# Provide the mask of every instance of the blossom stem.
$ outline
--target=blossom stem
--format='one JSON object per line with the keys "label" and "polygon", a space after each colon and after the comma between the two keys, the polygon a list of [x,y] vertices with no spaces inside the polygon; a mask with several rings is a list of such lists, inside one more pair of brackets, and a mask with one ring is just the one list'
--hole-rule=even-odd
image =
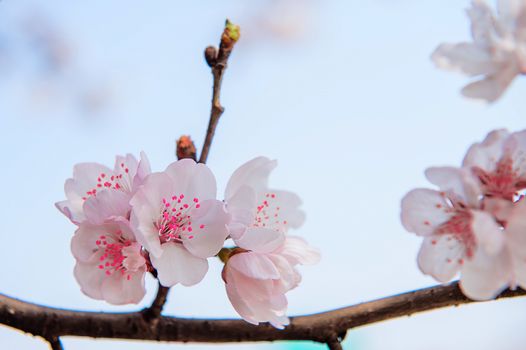
{"label": "blossom stem", "polygon": [[220,45],[218,50],[213,47],[209,47],[205,49],[205,57],[208,64],[211,68],[213,77],[213,83],[212,104],[209,123],[204,143],[201,152],[199,163],[206,163],[210,149],[211,144],[220,118],[224,111],[224,107],[220,104],[220,95],[223,76],[226,69],[228,60],[235,44],[239,38],[239,27],[234,25],[227,20],[224,31],[222,35]]}
{"label": "blossom stem", "polygon": [[169,287],[165,287],[158,283],[158,289],[157,294],[155,298],[150,307],[142,311],[144,319],[148,321],[159,318],[163,309],[165,302],[166,304],[168,294],[170,289]]}
{"label": "blossom stem", "polygon": [[48,342],[51,349],[52,350],[64,350],[63,346],[59,337],[55,336],[51,336],[53,337],[47,337],[46,340]]}
{"label": "blossom stem", "polygon": [[[198,342],[206,342],[211,343],[224,342],[294,340],[309,340],[336,346],[335,341],[341,339],[346,330],[379,322],[430,310],[475,302],[463,295],[457,282],[443,286],[435,286],[333,310],[305,316],[291,317],[291,324],[283,330],[279,330],[267,324],[254,326],[242,320],[224,319],[192,319],[160,316],[156,319],[155,326],[146,323],[142,312],[122,313],[109,313],[74,311],[47,307],[25,302],[0,294],[0,323],[19,330],[48,339],[52,336],[73,336],[122,339],[137,339],[157,341]],[[526,296],[526,291],[522,289],[504,291],[498,298]]]}

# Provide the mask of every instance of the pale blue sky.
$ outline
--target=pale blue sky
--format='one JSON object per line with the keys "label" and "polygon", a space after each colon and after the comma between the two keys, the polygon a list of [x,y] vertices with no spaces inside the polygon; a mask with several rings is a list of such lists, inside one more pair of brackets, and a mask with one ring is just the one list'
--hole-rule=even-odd
{"label": "pale blue sky", "polygon": [[[439,0],[302,1],[308,9],[302,16],[308,29],[292,41],[263,36],[256,15],[265,9],[265,0],[250,6],[241,0],[189,2],[69,1],[4,0],[0,2],[0,40],[8,53],[5,69],[0,69],[0,156],[3,160],[0,232],[4,268],[0,271],[0,292],[34,302],[59,307],[89,310],[136,310],[148,304],[156,293],[153,280],[149,280],[150,291],[140,306],[116,307],[84,297],[74,279],[69,242],[75,228],[52,205],[63,198],[63,184],[77,162],[95,161],[111,165],[115,154],[147,152],[154,169],[161,170],[174,159],[174,139],[188,133],[201,145],[208,120],[211,78],[201,52],[208,45],[217,43],[226,16],[249,30],[234,51],[224,82],[222,101],[226,108],[208,160],[222,189],[233,169],[259,154],[280,160],[271,180],[274,187],[296,191],[303,199],[308,221],[297,233],[322,251],[322,261],[314,267],[302,267],[303,283],[289,294],[290,315],[311,313],[436,284],[431,278],[422,275],[414,262],[421,240],[403,230],[399,221],[399,201],[409,189],[426,185],[423,169],[436,165],[458,165],[467,147],[498,126],[516,130],[524,128],[526,79],[518,78],[500,101],[490,106],[462,98],[458,90],[468,81],[465,77],[435,69],[428,57],[441,41],[458,41],[469,38],[468,23],[464,11],[469,1]],[[526,300],[517,299],[448,309],[373,325],[349,333],[349,348],[369,350],[472,349],[523,349]],[[19,27],[31,15],[49,19],[75,48],[75,59],[59,80],[51,80],[54,94],[35,102],[35,91],[45,80]],[[211,270],[203,282],[192,289],[178,286],[172,289],[165,314],[198,317],[235,317],[220,279],[220,262],[211,262]],[[64,338],[65,349],[115,349],[125,343],[129,349],[199,349],[204,345],[176,345]],[[93,115],[79,109],[78,95],[93,86],[103,86],[111,95],[105,108]],[[0,326],[1,349],[46,349],[45,343]],[[250,348],[245,345],[206,346],[210,349]],[[254,349],[279,349],[285,346],[264,344]]]}

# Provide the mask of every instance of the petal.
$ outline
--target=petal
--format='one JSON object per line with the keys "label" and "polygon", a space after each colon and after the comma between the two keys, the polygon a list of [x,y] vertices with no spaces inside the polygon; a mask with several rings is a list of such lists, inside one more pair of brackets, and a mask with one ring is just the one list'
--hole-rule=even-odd
{"label": "petal", "polygon": [[114,166],[114,173],[117,174],[124,173],[123,177],[125,176],[130,179],[133,179],[137,171],[138,166],[138,162],[136,158],[132,154],[128,154],[125,156],[121,156],[117,155]]}
{"label": "petal", "polygon": [[232,220],[231,224],[229,226],[230,235],[235,239],[239,238],[244,232],[247,226],[252,225],[254,221],[257,203],[256,202],[256,193],[250,186],[241,186],[237,192],[226,202],[227,211],[231,214]]}
{"label": "petal", "polygon": [[193,255],[184,248],[181,244],[173,243],[166,243],[161,246],[162,252],[161,257],[150,256],[153,265],[157,270],[160,283],[164,286],[169,287],[179,283],[185,286],[190,286],[199,283],[204,277],[208,269],[208,263],[206,259],[200,258]]}
{"label": "petal", "polygon": [[469,149],[463,161],[462,166],[470,169],[473,167],[477,167],[487,171],[493,171],[495,168],[497,163],[501,158],[503,154],[505,140],[509,137],[509,132],[503,128],[490,132],[482,142],[473,144]]}
{"label": "petal", "polygon": [[480,75],[487,75],[495,73],[499,67],[492,61],[492,57],[487,49],[470,43],[447,44],[442,44],[436,48],[431,57],[436,66],[442,69],[449,70],[455,70],[471,76]]}
{"label": "petal", "polygon": [[133,273],[128,273],[122,274],[118,271],[105,278],[101,286],[101,291],[103,299],[107,301],[108,303],[116,305],[131,304],[131,303],[136,304],[140,302],[146,294],[145,283],[145,270],[144,266],[141,270]]}
{"label": "petal", "polygon": [[504,143],[504,152],[512,158],[513,162],[514,169],[517,173],[517,175],[523,179],[526,178],[526,161],[524,161],[524,155],[526,152],[526,130],[521,131],[513,133],[508,137]]}
{"label": "petal", "polygon": [[304,223],[305,219],[305,213],[298,208],[301,206],[302,202],[299,196],[293,192],[276,190],[271,189],[267,191],[275,195],[275,199],[270,199],[270,211],[273,211],[274,208],[280,208],[276,212],[281,222],[287,222],[286,227],[298,228]]}
{"label": "petal", "polygon": [[430,275],[438,281],[444,283],[450,280],[456,275],[464,261],[462,260],[464,250],[463,245],[459,242],[451,235],[434,235],[429,237],[425,237],[418,255],[417,261],[420,269],[425,275]]}
{"label": "petal", "polygon": [[482,248],[475,253],[473,259],[467,260],[462,269],[460,287],[463,293],[468,297],[475,300],[486,300],[495,298],[498,295],[510,284],[512,274],[511,263],[507,252],[503,250],[501,253],[493,256],[488,255]]}
{"label": "petal", "polygon": [[95,226],[87,224],[81,224],[73,236],[71,242],[71,251],[74,257],[81,262],[87,263],[94,260],[97,255],[98,257],[98,250],[96,242],[99,238],[101,234],[106,234],[105,230],[100,226]]}
{"label": "petal", "polygon": [[264,255],[251,252],[246,252],[233,255],[228,261],[230,268],[234,269],[248,277],[256,279],[279,279],[281,275],[271,259]]}
{"label": "petal", "polygon": [[242,248],[260,253],[269,253],[275,250],[281,246],[285,240],[285,236],[282,232],[264,228],[255,227],[251,227],[246,230],[244,235],[235,241],[238,246]]}
{"label": "petal", "polygon": [[190,236],[187,235],[183,236],[183,243],[186,249],[194,255],[198,257],[205,258],[216,255],[223,246],[225,240],[228,235],[227,225],[230,221],[230,217],[226,210],[223,202],[216,200],[208,200],[201,202],[200,209],[194,209],[191,215],[192,225],[194,228]]}
{"label": "petal", "polygon": [[140,158],[141,158],[138,164],[137,171],[135,176],[133,179],[133,185],[135,191],[140,185],[142,185],[146,177],[150,174],[151,174],[151,168],[149,160],[146,155],[144,151],[140,153]]}
{"label": "petal", "polygon": [[83,209],[86,219],[93,224],[101,224],[110,219],[117,218],[128,218],[130,207],[129,202],[131,197],[129,193],[116,190],[105,190],[94,196],[89,198],[84,202]]}
{"label": "petal", "polygon": [[486,212],[480,211],[472,211],[473,219],[472,224],[472,228],[478,248],[484,250],[487,255],[494,255],[500,252],[504,245],[504,236],[502,230],[495,220],[493,216]]}
{"label": "petal", "polygon": [[295,236],[287,236],[283,245],[279,251],[279,254],[283,256],[290,262],[294,265],[299,264],[306,265],[310,265],[318,263],[320,259],[320,254],[319,250],[312,247],[302,238]]}
{"label": "petal", "polygon": [[484,100],[488,102],[494,102],[501,96],[517,75],[519,75],[521,71],[516,61],[510,58],[508,62],[506,62],[504,67],[499,71],[482,79],[469,84],[462,89],[461,93],[465,96],[471,98]]}
{"label": "petal", "polygon": [[513,210],[511,215],[508,221],[508,225],[506,229],[506,236],[509,250],[512,256],[514,269],[517,282],[522,288],[526,288],[526,202],[522,199]]}
{"label": "petal", "polygon": [[166,174],[171,177],[176,187],[176,193],[184,193],[185,196],[189,198],[197,198],[200,200],[215,199],[217,190],[215,177],[209,168],[205,164],[197,163],[191,159],[182,159],[170,164],[165,171]]}
{"label": "petal", "polygon": [[94,299],[100,300],[103,299],[101,290],[101,286],[106,276],[103,271],[97,268],[96,264],[82,263],[84,262],[77,261],[74,270],[74,275],[81,288],[81,291],[86,295]]}
{"label": "petal", "polygon": [[427,169],[425,173],[428,180],[435,185],[439,187],[441,191],[452,193],[454,197],[458,197],[466,204],[472,207],[480,207],[479,200],[482,193],[479,182],[478,181],[471,172],[461,168],[449,167],[432,167]]}
{"label": "petal", "polygon": [[472,23],[471,26],[471,30],[473,38],[476,44],[482,46],[487,47],[491,45],[495,39],[496,29],[496,21],[492,11],[486,2],[478,0],[472,1],[472,7],[467,10],[467,13]]}
{"label": "petal", "polygon": [[271,160],[265,157],[258,157],[249,161],[242,165],[236,170],[234,172],[230,178],[225,191],[225,200],[228,202],[231,197],[233,197],[242,186],[248,186],[253,188],[256,193],[264,192],[268,186],[268,178],[272,170],[277,166],[277,162],[275,160]]}
{"label": "petal", "polygon": [[161,214],[162,198],[172,194],[175,186],[172,180],[167,174],[161,173],[153,173],[146,178],[143,186],[135,194],[130,201],[132,209],[130,216],[130,222],[137,239],[152,255],[159,256],[162,254],[159,238],[159,229],[155,226]]}
{"label": "petal", "polygon": [[235,279],[232,277],[232,273],[239,273],[229,269],[228,264],[227,264],[224,271],[225,271],[224,275],[226,276],[225,280],[226,280],[225,286],[228,297],[232,305],[238,314],[246,321],[252,324],[257,325],[260,323],[255,319],[252,311],[247,303],[239,294],[237,291],[237,287],[235,283]]}
{"label": "petal", "polygon": [[401,221],[406,230],[424,236],[432,234],[437,227],[448,220],[452,215],[445,211],[450,206],[439,192],[428,189],[415,189],[406,194],[401,203]]}

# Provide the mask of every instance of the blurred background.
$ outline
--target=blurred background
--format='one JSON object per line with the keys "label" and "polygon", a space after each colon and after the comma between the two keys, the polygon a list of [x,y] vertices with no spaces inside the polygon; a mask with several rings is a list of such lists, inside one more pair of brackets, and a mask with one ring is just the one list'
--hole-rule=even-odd
{"label": "blurred background", "polygon": [[[68,246],[75,227],[53,207],[54,202],[64,199],[63,186],[76,162],[95,161],[112,166],[116,154],[147,152],[154,170],[163,170],[174,158],[175,138],[189,133],[200,148],[208,122],[211,93],[211,73],[202,56],[205,46],[218,44],[225,17],[242,26],[242,37],[230,60],[223,86],[222,102],[225,108],[208,161],[216,175],[221,193],[233,169],[259,154],[278,159],[280,164],[271,179],[273,187],[293,190],[303,197],[307,223],[296,232],[322,251],[321,264],[302,268],[303,283],[289,294],[289,315],[306,314],[336,308],[436,284],[432,279],[421,274],[415,262],[421,239],[404,231],[399,220],[399,201],[410,188],[428,186],[423,176],[426,166],[459,164],[469,144],[482,139],[491,129],[505,127],[515,131],[524,128],[526,79],[520,77],[497,103],[490,106],[462,98],[458,90],[469,81],[464,77],[435,69],[428,57],[440,42],[468,40],[470,27],[464,12],[469,0],[378,0],[360,1],[282,0],[173,2],[167,1],[131,2],[127,1],[1,0],[0,5],[0,143],[2,199],[0,206],[0,239],[4,266],[0,271],[0,293],[53,307],[98,311],[134,311],[148,305],[156,293],[155,281],[148,277],[148,294],[140,305],[117,307],[83,296],[71,273],[75,263]],[[344,348],[356,350],[523,349],[525,340],[526,299],[513,299],[435,311],[367,326],[348,333]],[[177,286],[171,290],[165,314],[192,317],[237,317],[228,300],[220,277],[221,263],[214,260],[204,281],[193,288]],[[154,343],[63,337],[65,349],[221,349],[321,349],[325,346],[308,343],[278,343],[214,345]],[[1,349],[47,349],[47,343],[0,325]]]}

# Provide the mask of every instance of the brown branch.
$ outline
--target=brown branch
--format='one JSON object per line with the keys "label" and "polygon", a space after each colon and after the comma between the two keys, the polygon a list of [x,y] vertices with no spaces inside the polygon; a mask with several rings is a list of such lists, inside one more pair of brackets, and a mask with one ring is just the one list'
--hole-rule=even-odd
{"label": "brown branch", "polygon": [[225,109],[221,106],[220,99],[221,86],[224,73],[227,67],[227,62],[232,50],[240,35],[240,30],[238,26],[234,25],[227,20],[224,31],[222,35],[219,50],[210,46],[205,49],[205,58],[208,64],[212,68],[213,82],[212,104],[209,123],[204,143],[201,152],[199,163],[206,163],[216,128],[220,118]]}
{"label": "brown branch", "polygon": [[[225,319],[192,319],[161,316],[153,328],[144,318],[142,312],[124,313],[108,313],[73,311],[40,306],[0,295],[0,323],[45,338],[64,336],[70,336],[188,342],[224,342],[294,340],[307,340],[325,343],[334,348],[336,340],[341,340],[347,330],[374,323],[430,310],[474,302],[463,295],[456,282],[446,286],[436,286],[321,313],[291,318],[291,324],[283,330],[278,330],[266,324],[254,326],[241,320]],[[508,298],[526,295],[526,291],[518,289],[504,291],[498,298]]]}

